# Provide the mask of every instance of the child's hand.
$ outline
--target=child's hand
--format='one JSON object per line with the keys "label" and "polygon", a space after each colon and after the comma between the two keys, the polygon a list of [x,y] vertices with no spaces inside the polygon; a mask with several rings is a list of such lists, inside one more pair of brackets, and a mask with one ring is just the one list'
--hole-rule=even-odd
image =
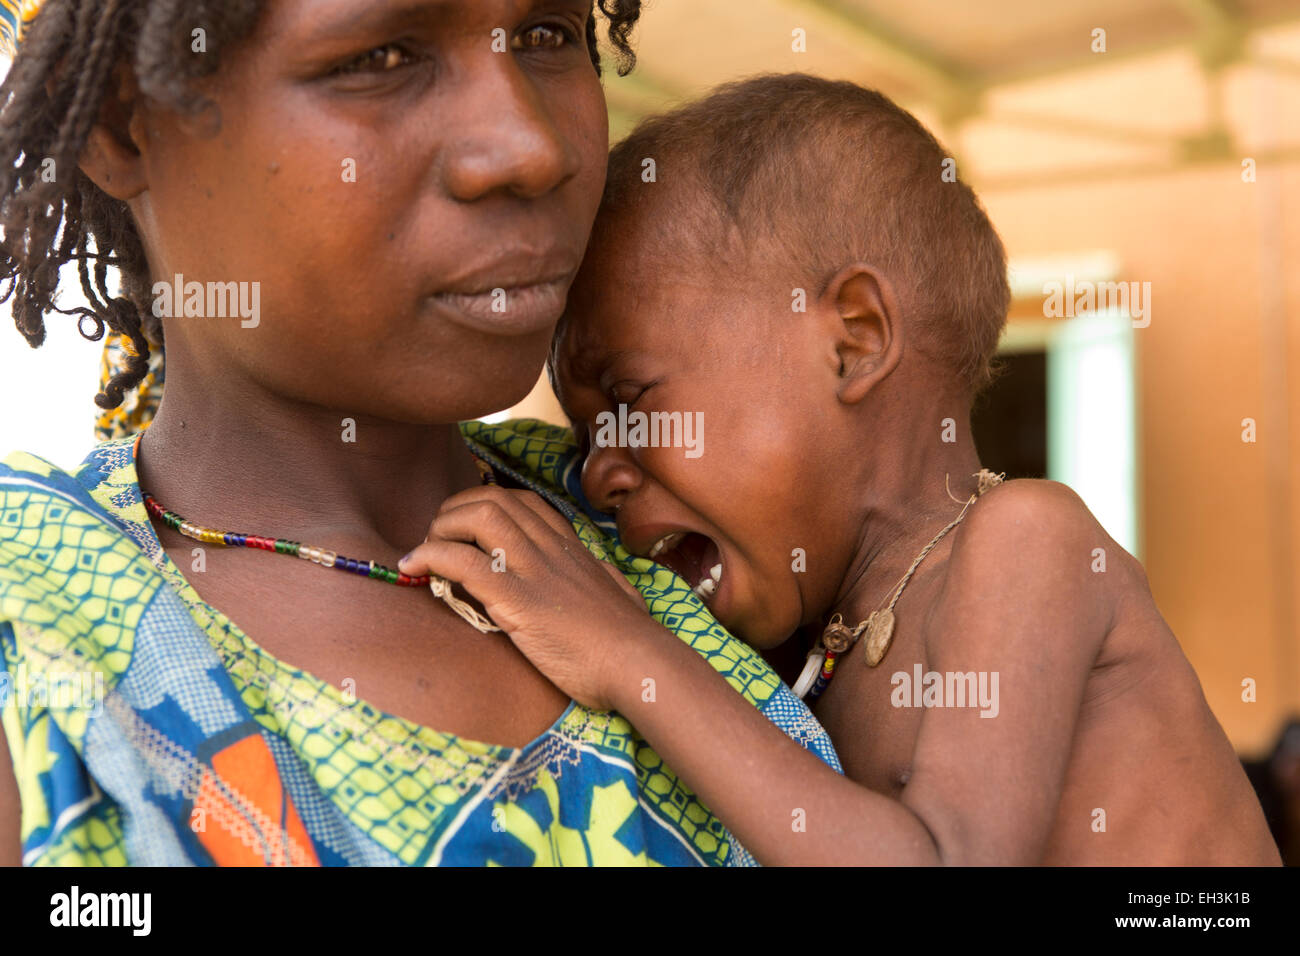
{"label": "child's hand", "polygon": [[445,500],[424,541],[398,564],[404,574],[436,574],[462,585],[537,668],[570,697],[593,709],[612,710],[611,689],[627,649],[656,625],[649,616],[641,596],[614,566],[598,560],[586,550],[565,518],[533,492],[488,486],[459,493]]}

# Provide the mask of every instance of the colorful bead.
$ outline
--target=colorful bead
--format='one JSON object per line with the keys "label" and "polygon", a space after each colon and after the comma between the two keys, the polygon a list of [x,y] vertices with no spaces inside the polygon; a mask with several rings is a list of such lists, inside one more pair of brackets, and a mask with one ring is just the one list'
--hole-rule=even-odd
{"label": "colorful bead", "polygon": [[822,667],[813,685],[809,690],[804,700],[809,701],[817,699],[825,690],[831,680],[839,654],[835,651],[827,650]]}
{"label": "colorful bead", "polygon": [[[298,557],[328,568],[334,568],[405,587],[427,587],[432,579],[429,575],[413,577],[370,561],[340,556],[337,552],[288,540],[231,532],[224,532],[199,526],[164,508],[149,494],[143,493],[144,504],[150,515],[168,527],[195,540],[227,547],[245,547]],[[485,483],[494,483],[488,479],[490,469],[485,473]]]}

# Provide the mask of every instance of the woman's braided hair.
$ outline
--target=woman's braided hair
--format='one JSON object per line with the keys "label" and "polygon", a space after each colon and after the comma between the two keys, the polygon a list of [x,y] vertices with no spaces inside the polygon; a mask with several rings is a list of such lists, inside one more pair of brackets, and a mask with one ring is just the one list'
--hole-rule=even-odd
{"label": "woman's braided hair", "polygon": [[[198,114],[210,104],[194,90],[194,81],[213,73],[219,66],[219,53],[252,32],[262,8],[262,0],[47,0],[27,31],[0,93],[0,303],[11,300],[15,325],[33,348],[45,339],[45,314],[77,315],[80,334],[96,342],[109,330],[123,336],[132,346],[123,367],[111,376],[94,402],[111,410],[148,374],[151,347],[162,348],[162,328],[151,307],[149,265],[127,203],[105,194],[76,165],[120,65],[131,67],[141,94],[182,114]],[[605,17],[620,76],[630,71],[635,61],[629,37],[640,15],[641,0],[594,0],[593,4]],[[74,260],[88,307],[59,308],[55,303],[61,266]],[[595,69],[600,72],[595,15],[588,19],[586,40]],[[120,295],[111,294],[107,282],[109,265],[120,271]],[[204,30],[204,53],[192,51],[194,30]]]}

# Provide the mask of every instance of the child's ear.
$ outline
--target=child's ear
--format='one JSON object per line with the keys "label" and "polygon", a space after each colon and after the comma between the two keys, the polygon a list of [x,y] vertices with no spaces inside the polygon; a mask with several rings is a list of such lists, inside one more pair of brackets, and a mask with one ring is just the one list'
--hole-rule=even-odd
{"label": "child's ear", "polygon": [[144,121],[138,89],[134,75],[126,64],[120,64],[112,76],[112,86],[103,99],[98,119],[89,134],[78,161],[80,168],[104,192],[119,200],[130,200],[148,189],[143,158],[137,144],[144,135]]}
{"label": "child's ear", "polygon": [[838,395],[841,401],[850,404],[860,401],[878,383],[892,372],[901,358],[903,344],[902,325],[892,284],[875,267],[858,263],[843,268],[831,281],[823,300],[834,313],[834,350],[839,380]]}

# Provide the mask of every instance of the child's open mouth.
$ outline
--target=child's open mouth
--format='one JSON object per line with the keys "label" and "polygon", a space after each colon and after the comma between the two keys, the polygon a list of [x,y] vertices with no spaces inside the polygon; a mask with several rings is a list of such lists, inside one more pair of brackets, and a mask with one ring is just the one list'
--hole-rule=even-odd
{"label": "child's open mouth", "polygon": [[690,584],[695,594],[707,603],[716,595],[722,579],[723,566],[719,549],[710,538],[704,535],[687,531],[677,531],[665,535],[652,545],[647,555],[650,559],[671,569]]}

